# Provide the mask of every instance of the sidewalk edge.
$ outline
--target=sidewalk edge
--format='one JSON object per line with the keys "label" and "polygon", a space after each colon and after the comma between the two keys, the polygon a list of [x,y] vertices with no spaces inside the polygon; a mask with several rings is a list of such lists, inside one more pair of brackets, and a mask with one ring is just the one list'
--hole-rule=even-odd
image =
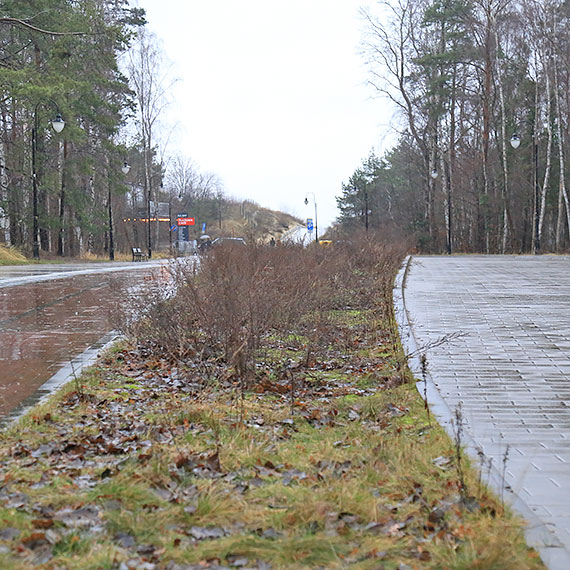
{"label": "sidewalk edge", "polygon": [[[405,353],[412,356],[408,358],[408,366],[416,379],[416,387],[421,397],[427,399],[431,412],[450,437],[454,438],[453,420],[454,414],[441,395],[429,371],[425,375],[425,385],[422,376],[422,369],[420,360],[421,352],[413,327],[413,322],[406,308],[405,295],[406,281],[413,262],[413,256],[409,255],[404,260],[395,280],[393,292],[394,308],[402,345]],[[570,553],[563,546],[555,534],[509,486],[505,486],[503,478],[499,471],[494,466],[486,478],[486,482],[499,496],[502,492],[512,509],[526,520],[525,538],[528,544],[538,550],[545,565],[551,570],[568,570],[570,566]],[[476,464],[478,460],[477,450],[479,447],[472,437],[464,430],[463,437],[465,450]]]}
{"label": "sidewalk edge", "polygon": [[78,377],[84,369],[94,364],[100,354],[109,348],[120,338],[120,334],[116,331],[111,331],[105,335],[82,353],[76,356],[63,366],[49,379],[43,384],[32,394],[23,400],[17,407],[0,419],[0,429],[5,429],[16,422],[36,406],[45,402],[53,393],[66,384]]}

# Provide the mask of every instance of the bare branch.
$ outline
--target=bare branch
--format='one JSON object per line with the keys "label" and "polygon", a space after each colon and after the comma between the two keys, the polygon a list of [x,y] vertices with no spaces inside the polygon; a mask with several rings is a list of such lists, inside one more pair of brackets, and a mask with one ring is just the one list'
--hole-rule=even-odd
{"label": "bare branch", "polygon": [[75,36],[88,35],[88,32],[58,32],[47,30],[42,29],[31,24],[30,23],[20,19],[8,17],[0,17],[0,23],[2,23],[15,26],[19,26],[27,28],[33,31],[47,35],[58,36]]}

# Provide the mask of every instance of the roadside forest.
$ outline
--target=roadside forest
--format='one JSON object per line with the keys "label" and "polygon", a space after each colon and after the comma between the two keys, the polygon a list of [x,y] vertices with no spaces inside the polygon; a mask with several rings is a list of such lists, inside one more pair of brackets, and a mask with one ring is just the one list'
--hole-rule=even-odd
{"label": "roadside forest", "polygon": [[342,227],[390,228],[415,237],[418,248],[425,252],[474,252],[493,253],[560,252],[569,250],[570,211],[567,186],[570,97],[570,5],[564,0],[385,0],[363,14],[366,29],[361,50],[368,69],[370,86],[379,97],[387,98],[397,110],[393,125],[399,134],[396,143],[381,157],[370,154],[346,181],[337,199]]}
{"label": "roadside forest", "polygon": [[93,367],[0,434],[0,567],[16,570],[147,570],[355,568],[396,570],[477,568],[509,570],[544,570],[538,554],[524,543],[524,523],[484,484],[490,465],[482,456],[480,465],[471,465],[462,452],[460,432],[452,441],[430,415],[409,372],[398,340],[391,297],[394,278],[406,248],[354,236],[352,245],[325,247],[230,245],[212,248],[197,268],[192,258],[180,259],[159,270],[148,284],[153,291],[143,299],[135,296],[120,323],[125,337]]}
{"label": "roadside forest", "polygon": [[0,244],[17,248],[30,256],[76,256],[90,254],[114,257],[114,253],[129,252],[132,245],[151,250],[169,247],[168,227],[171,216],[191,210],[200,223],[220,224],[227,209],[236,205],[224,196],[219,178],[214,174],[202,171],[187,156],[167,156],[164,115],[175,79],[169,75],[169,67],[158,39],[147,30],[144,10],[133,6],[126,0],[2,0],[0,19]]}

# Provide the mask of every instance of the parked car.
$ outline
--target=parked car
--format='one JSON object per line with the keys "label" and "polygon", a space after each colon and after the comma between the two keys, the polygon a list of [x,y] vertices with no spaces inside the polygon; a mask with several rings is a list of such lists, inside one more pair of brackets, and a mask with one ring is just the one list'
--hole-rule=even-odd
{"label": "parked car", "polygon": [[244,246],[247,244],[243,238],[235,237],[220,237],[213,240],[207,240],[202,242],[198,247],[199,252],[203,253],[207,252],[210,248],[215,247],[219,247],[220,245],[229,246],[227,245],[233,246],[235,245],[240,246]]}
{"label": "parked car", "polygon": [[245,239],[238,237],[220,237],[215,239],[211,243],[212,246],[227,245],[227,244],[236,245],[246,245]]}

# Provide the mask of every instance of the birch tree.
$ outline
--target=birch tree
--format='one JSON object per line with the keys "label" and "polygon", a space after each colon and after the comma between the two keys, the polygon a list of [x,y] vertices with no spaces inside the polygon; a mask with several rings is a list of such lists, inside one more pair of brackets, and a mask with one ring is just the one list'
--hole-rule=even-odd
{"label": "birch tree", "polygon": [[131,87],[135,95],[137,105],[136,116],[137,138],[141,144],[143,159],[143,184],[145,196],[147,213],[147,248],[148,258],[152,257],[151,202],[155,196],[155,190],[153,186],[153,152],[157,142],[159,123],[162,114],[170,102],[169,94],[174,82],[170,74],[170,69],[154,35],[143,28],[139,31],[135,44],[128,54],[127,70]]}

